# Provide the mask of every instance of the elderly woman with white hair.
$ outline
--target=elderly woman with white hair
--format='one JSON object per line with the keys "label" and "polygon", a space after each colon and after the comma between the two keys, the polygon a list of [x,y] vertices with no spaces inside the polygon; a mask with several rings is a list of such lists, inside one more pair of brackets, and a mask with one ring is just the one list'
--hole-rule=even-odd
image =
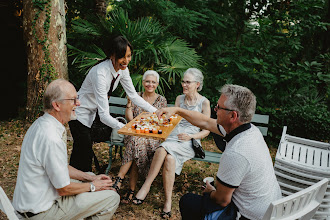
{"label": "elderly woman with white hair", "polygon": [[[192,147],[191,139],[194,138],[200,143],[200,139],[208,136],[209,132],[208,130],[201,130],[184,119],[181,120],[181,121],[166,140],[165,142],[161,143],[159,148],[155,152],[148,175],[143,185],[133,200],[134,204],[138,205],[142,204],[150,189],[152,183],[158,174],[163,165],[163,185],[165,192],[165,201],[163,209],[161,213],[161,218],[167,218],[171,217],[171,212],[172,194],[175,178],[175,174],[180,175],[184,162],[194,157],[195,153]],[[201,71],[195,68],[189,68],[184,74],[184,76],[182,80],[183,94],[178,96],[175,102],[175,106],[194,111],[197,111],[209,116],[211,112],[209,100],[198,93],[202,89],[203,83],[203,75]]]}
{"label": "elderly woman with white hair", "polygon": [[[152,159],[154,152],[158,147],[161,141],[148,138],[132,136],[126,136],[124,140],[125,146],[125,151],[124,156],[122,161],[122,165],[116,178],[113,188],[119,191],[124,178],[127,172],[131,169],[129,183],[130,188],[124,196],[122,200],[123,203],[129,203],[132,199],[134,195],[134,191],[136,186],[139,174],[144,177],[147,175]],[[156,93],[155,91],[159,83],[159,74],[155,71],[149,70],[144,73],[142,83],[145,91],[138,93],[144,100],[154,107],[158,109],[162,108],[167,107],[167,102],[166,98]],[[125,115],[128,120],[130,121],[146,110],[134,104],[128,99]]]}

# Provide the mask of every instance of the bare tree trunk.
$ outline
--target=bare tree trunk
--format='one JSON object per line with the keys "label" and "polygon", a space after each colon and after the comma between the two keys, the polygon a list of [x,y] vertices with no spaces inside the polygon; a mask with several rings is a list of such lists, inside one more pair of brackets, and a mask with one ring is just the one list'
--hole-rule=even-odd
{"label": "bare tree trunk", "polygon": [[35,1],[31,0],[25,0],[23,3],[23,19],[24,39],[26,44],[27,58],[27,67],[28,71],[27,82],[27,96],[26,119],[33,120],[41,114],[42,110],[42,97],[45,89],[49,82],[58,78],[68,78],[66,44],[65,12],[64,5],[64,0]]}

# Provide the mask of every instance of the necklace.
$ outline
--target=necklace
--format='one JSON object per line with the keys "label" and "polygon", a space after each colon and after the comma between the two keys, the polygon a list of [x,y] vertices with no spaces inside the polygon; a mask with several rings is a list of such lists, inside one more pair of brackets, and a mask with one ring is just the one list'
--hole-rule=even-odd
{"label": "necklace", "polygon": [[193,101],[190,105],[188,98],[187,100],[187,95],[185,99],[186,99],[186,102],[187,106],[191,106],[189,107],[194,106],[195,106],[197,102],[197,97],[193,98],[192,101]]}

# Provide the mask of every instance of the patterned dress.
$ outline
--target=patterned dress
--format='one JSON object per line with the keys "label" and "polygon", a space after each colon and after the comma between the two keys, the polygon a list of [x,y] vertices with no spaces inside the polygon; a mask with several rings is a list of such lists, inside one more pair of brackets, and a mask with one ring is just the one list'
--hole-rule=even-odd
{"label": "patterned dress", "polygon": [[[125,151],[122,162],[122,166],[123,165],[131,161],[135,161],[136,165],[137,165],[139,174],[145,177],[147,176],[152,159],[155,151],[158,147],[161,141],[149,138],[140,137],[132,136],[125,136],[124,141],[125,147],[126,145]],[[158,109],[167,107],[167,99],[159,94],[155,101],[152,105],[153,106]],[[146,111],[132,103],[133,117],[136,117],[143,112]]]}

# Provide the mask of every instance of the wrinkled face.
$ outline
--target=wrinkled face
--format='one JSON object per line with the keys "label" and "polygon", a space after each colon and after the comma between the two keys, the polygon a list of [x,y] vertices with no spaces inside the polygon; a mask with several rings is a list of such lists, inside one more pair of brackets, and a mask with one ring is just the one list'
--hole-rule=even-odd
{"label": "wrinkled face", "polygon": [[124,70],[126,69],[128,65],[131,60],[132,56],[131,54],[131,50],[129,46],[127,46],[126,52],[125,56],[116,60],[115,61],[115,56],[111,56],[111,60],[115,70],[117,72],[119,69]]}
{"label": "wrinkled face", "polygon": [[65,95],[63,97],[59,103],[60,109],[60,114],[62,123],[64,124],[71,120],[75,120],[77,118],[76,115],[75,110],[79,105],[80,107],[80,102],[78,98],[77,93],[75,89],[72,85],[68,85],[64,92]]}
{"label": "wrinkled face", "polygon": [[189,74],[185,74],[185,75],[181,82],[183,89],[183,94],[192,94],[196,92],[197,92],[197,90],[200,84],[198,81],[197,83],[193,75]]}
{"label": "wrinkled face", "polygon": [[155,91],[158,85],[157,79],[156,76],[151,75],[147,75],[145,79],[144,81],[143,79],[143,85],[146,92],[150,92],[150,93]]}

